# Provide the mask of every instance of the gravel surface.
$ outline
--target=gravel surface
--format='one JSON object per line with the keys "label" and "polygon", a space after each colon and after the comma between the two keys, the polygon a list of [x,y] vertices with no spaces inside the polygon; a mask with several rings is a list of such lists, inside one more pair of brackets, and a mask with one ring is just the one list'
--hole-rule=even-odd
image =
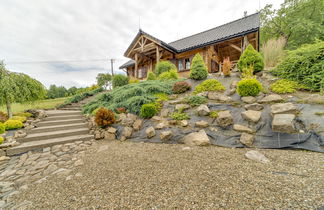
{"label": "gravel surface", "polygon": [[87,209],[180,209],[281,209],[315,209],[324,205],[323,195],[324,189],[324,155],[320,153],[286,150],[258,150],[270,159],[271,163],[265,164],[246,159],[244,155],[249,149],[231,149],[212,146],[208,147],[193,147],[189,148],[184,145],[120,142],[115,141],[111,142],[101,141],[91,147],[83,157],[84,165],[76,167],[73,173],[78,175],[71,178],[61,177],[52,177],[41,183],[31,185],[14,198],[15,203],[33,203],[28,209],[79,209],[83,207]]}

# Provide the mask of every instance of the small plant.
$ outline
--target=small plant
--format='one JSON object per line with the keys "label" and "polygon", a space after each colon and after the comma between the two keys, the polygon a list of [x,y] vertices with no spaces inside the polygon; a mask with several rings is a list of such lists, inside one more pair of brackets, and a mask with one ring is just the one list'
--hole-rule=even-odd
{"label": "small plant", "polygon": [[210,117],[215,119],[219,117],[218,116],[219,111],[217,111],[213,110],[215,111],[211,111],[209,115]]}
{"label": "small plant", "polygon": [[224,59],[223,62],[222,71],[225,77],[226,76],[230,76],[231,72],[231,66],[232,64],[229,58],[230,57],[228,57]]}
{"label": "small plant", "polygon": [[253,71],[253,65],[251,65],[248,67],[243,68],[242,73],[242,78],[256,78],[253,73],[254,69]]}
{"label": "small plant", "polygon": [[113,88],[120,87],[128,84],[129,80],[130,79],[126,76],[121,74],[116,74],[118,75],[114,75],[113,78],[112,82]]}
{"label": "small plant", "polygon": [[8,118],[7,114],[3,113],[5,112],[0,111],[0,122],[4,122],[8,120]]}
{"label": "small plant", "polygon": [[198,53],[197,53],[192,60],[190,74],[190,78],[196,80],[202,80],[207,78],[208,74],[208,70],[200,54]]}
{"label": "small plant", "polygon": [[4,133],[6,129],[4,124],[2,123],[0,123],[0,134],[3,134]]}
{"label": "small plant", "polygon": [[257,79],[253,78],[249,78],[247,79],[242,79],[242,80],[238,82],[237,87],[237,93],[241,96],[257,96],[260,92],[263,89],[261,84]]}
{"label": "small plant", "polygon": [[156,75],[151,71],[149,71],[147,76],[147,80],[156,80]]}
{"label": "small plant", "polygon": [[174,83],[172,90],[174,94],[180,94],[185,92],[191,89],[191,85],[188,82],[184,81],[181,81]]}
{"label": "small plant", "polygon": [[140,80],[136,78],[132,77],[129,79],[129,84],[138,83],[140,82]]}
{"label": "small plant", "polygon": [[140,115],[143,118],[150,118],[157,114],[158,112],[158,110],[156,104],[150,103],[152,104],[143,104],[141,108]]}
{"label": "small plant", "polygon": [[115,123],[116,121],[114,112],[108,109],[104,108],[100,108],[97,112],[95,116],[95,121],[98,126],[103,127],[107,127],[107,126]]}
{"label": "small plant", "polygon": [[4,137],[0,136],[0,144],[3,144],[4,140]]}
{"label": "small plant", "polygon": [[161,61],[156,64],[155,70],[155,74],[158,76],[163,73],[166,72],[173,71],[177,71],[177,69],[175,65],[169,61]]}
{"label": "small plant", "polygon": [[159,75],[157,79],[163,81],[173,80],[177,80],[179,78],[178,75],[177,71],[175,70],[169,70],[171,71],[164,72]]}
{"label": "small plant", "polygon": [[23,116],[12,116],[14,117],[10,118],[10,120],[18,120],[24,123],[25,122],[27,121],[27,118]]}
{"label": "small plant", "polygon": [[118,114],[125,113],[126,113],[126,108],[122,107],[117,108],[116,110]]}
{"label": "small plant", "polygon": [[94,109],[91,113],[91,115],[95,116],[97,112],[101,107]]}
{"label": "small plant", "polygon": [[172,113],[171,116],[172,119],[175,120],[180,120],[178,121],[182,120],[185,120],[190,119],[190,115],[189,117],[188,114],[183,112],[183,109],[181,109],[177,111]]}
{"label": "small plant", "polygon": [[320,116],[324,115],[324,112],[316,112],[313,114]]}
{"label": "small plant", "polygon": [[271,92],[272,91],[276,93],[282,94],[287,93],[292,93],[296,91],[296,89],[299,89],[300,85],[296,82],[284,79],[280,79],[270,85]]}
{"label": "small plant", "polygon": [[185,102],[191,105],[192,106],[197,106],[203,104],[207,102],[207,98],[206,98],[202,96],[190,96],[185,98]]}
{"label": "small plant", "polygon": [[158,102],[162,102],[170,100],[169,99],[168,95],[164,93],[158,93],[154,95],[157,99],[155,100]]}
{"label": "small plant", "polygon": [[19,120],[12,120],[10,119],[8,120],[4,123],[6,130],[10,130],[19,129],[23,127],[25,125]]}
{"label": "small plant", "polygon": [[260,53],[255,50],[251,44],[249,44],[240,57],[239,61],[238,62],[238,67],[241,71],[245,68],[247,68],[252,65],[255,73],[262,71],[264,67],[264,63],[263,58]]}
{"label": "small plant", "polygon": [[218,80],[214,79],[207,79],[195,87],[194,94],[196,94],[207,91],[224,91],[225,89],[225,88]]}
{"label": "small plant", "polygon": [[31,113],[27,112],[17,112],[19,113],[14,113],[13,116],[20,116],[28,118],[33,116]]}

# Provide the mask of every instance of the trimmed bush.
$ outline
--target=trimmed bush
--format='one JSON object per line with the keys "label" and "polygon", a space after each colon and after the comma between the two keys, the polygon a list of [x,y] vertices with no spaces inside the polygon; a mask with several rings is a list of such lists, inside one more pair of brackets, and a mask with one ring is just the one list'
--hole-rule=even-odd
{"label": "trimmed bush", "polygon": [[24,123],[25,122],[27,121],[27,118],[23,116],[12,116],[14,117],[10,118],[10,120],[18,120]]}
{"label": "trimmed bush", "polygon": [[147,80],[156,80],[156,75],[151,71],[149,71],[147,76]]}
{"label": "trimmed bush", "polygon": [[174,120],[185,120],[190,119],[190,118],[186,112],[185,114],[182,110],[178,110],[180,111],[174,112],[171,114],[171,118]]}
{"label": "trimmed bush", "polygon": [[203,59],[199,53],[197,53],[192,60],[191,68],[190,73],[190,78],[196,80],[201,80],[206,79],[208,75],[208,71],[206,66],[203,60]]}
{"label": "trimmed bush", "polygon": [[203,104],[207,102],[207,98],[206,98],[202,96],[191,96],[187,97],[184,99],[186,103],[190,104],[192,106],[197,106]]}
{"label": "trimmed bush", "polygon": [[296,91],[296,89],[299,89],[300,87],[300,85],[296,82],[284,79],[280,79],[270,85],[271,92],[272,91],[276,93],[282,94],[287,93],[292,93]]}
{"label": "trimmed bush", "polygon": [[105,108],[100,108],[97,112],[95,116],[95,121],[98,126],[103,127],[108,127],[106,126],[116,123],[115,116],[114,112]]}
{"label": "trimmed bush", "polygon": [[4,123],[5,127],[6,130],[10,130],[19,129],[23,127],[25,125],[19,120],[12,120],[10,119],[8,120]]}
{"label": "trimmed bush", "polygon": [[188,82],[184,81],[181,81],[174,83],[172,90],[174,94],[180,94],[185,92],[191,89],[191,85]]}
{"label": "trimmed bush", "polygon": [[146,104],[142,105],[140,113],[140,116],[143,118],[150,118],[157,114],[158,112],[158,110],[156,104],[150,103],[152,104]]}
{"label": "trimmed bush", "polygon": [[255,50],[251,44],[249,44],[240,57],[239,61],[238,62],[238,68],[241,72],[244,68],[247,68],[252,65],[255,73],[262,71],[264,67],[264,63],[263,58],[259,52]]}
{"label": "trimmed bush", "polygon": [[207,91],[224,91],[225,89],[225,88],[218,80],[214,79],[209,79],[204,81],[195,87],[194,94],[196,94]]}
{"label": "trimmed bush", "polygon": [[0,122],[4,122],[8,120],[8,118],[7,114],[3,113],[5,112],[0,111]]}
{"label": "trimmed bush", "polygon": [[177,69],[175,65],[169,61],[162,61],[158,63],[157,63],[155,67],[155,74],[158,76],[163,73],[166,72],[173,71],[171,70],[177,71]]}
{"label": "trimmed bush", "polygon": [[177,80],[179,78],[178,75],[177,71],[175,70],[169,70],[171,71],[161,73],[158,77],[157,79],[163,81],[173,80]]}
{"label": "trimmed bush", "polygon": [[33,116],[34,115],[28,112],[17,112],[19,113],[14,113],[13,116],[19,116],[28,118]]}
{"label": "trimmed bush", "polygon": [[118,74],[113,76],[112,84],[113,88],[115,88],[123,86],[128,84],[129,80],[130,79],[126,76],[121,74]]}
{"label": "trimmed bush", "polygon": [[253,78],[250,78],[246,79],[242,79],[242,80],[238,82],[237,87],[237,93],[241,96],[257,96],[260,92],[262,90],[262,86],[260,82],[257,79]]}
{"label": "trimmed bush", "polygon": [[3,134],[5,132],[6,128],[4,124],[2,123],[0,123],[0,134]]}
{"label": "trimmed bush", "polygon": [[228,57],[224,59],[223,62],[222,71],[225,77],[226,76],[230,76],[231,72],[231,66],[232,64],[229,58],[230,57]]}

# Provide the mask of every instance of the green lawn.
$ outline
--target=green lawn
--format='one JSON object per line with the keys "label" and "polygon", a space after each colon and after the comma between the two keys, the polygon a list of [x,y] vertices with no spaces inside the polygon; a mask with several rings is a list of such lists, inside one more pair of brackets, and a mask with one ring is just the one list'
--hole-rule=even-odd
{"label": "green lawn", "polygon": [[[54,108],[58,105],[62,103],[70,97],[63,97],[65,98],[50,99],[37,101],[33,103],[29,104],[22,104],[16,103],[12,104],[12,109],[13,113],[18,112],[24,112],[25,110],[32,109],[49,109]],[[0,111],[2,111],[6,112],[6,107],[4,106],[0,106]]]}

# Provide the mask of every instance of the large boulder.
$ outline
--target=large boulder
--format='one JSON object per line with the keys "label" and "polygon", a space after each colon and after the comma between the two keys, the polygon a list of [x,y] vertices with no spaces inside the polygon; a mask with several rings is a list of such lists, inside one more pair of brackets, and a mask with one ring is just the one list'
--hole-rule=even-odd
{"label": "large boulder", "polygon": [[278,104],[273,104],[271,107],[271,113],[272,115],[279,114],[294,114],[298,113],[298,109],[296,105],[292,103],[280,103]]}
{"label": "large boulder", "polygon": [[218,102],[228,103],[233,101],[233,99],[231,97],[223,95],[223,94],[216,92],[208,92],[208,99],[213,100],[220,101]]}
{"label": "large boulder", "polygon": [[256,161],[263,163],[267,163],[270,162],[268,158],[267,158],[261,153],[255,150],[250,150],[252,151],[248,151],[245,155],[246,158]]}
{"label": "large boulder", "polygon": [[156,134],[155,129],[151,126],[145,130],[147,137],[147,138],[151,138],[155,136]]}
{"label": "large boulder", "polygon": [[254,103],[252,104],[248,104],[243,107],[247,110],[261,111],[263,109],[263,105],[262,105],[258,103]]}
{"label": "large boulder", "polygon": [[292,133],[296,132],[296,130],[294,124],[295,115],[293,114],[278,114],[274,115],[272,123],[272,130],[276,132],[285,133]]}
{"label": "large boulder", "polygon": [[206,146],[210,144],[210,142],[209,138],[204,130],[203,129],[198,132],[194,132],[187,135],[182,138],[182,142],[185,144],[193,146]]}
{"label": "large boulder", "polygon": [[160,134],[160,138],[162,141],[166,141],[170,140],[173,134],[172,131],[168,130],[169,131],[162,131]]}
{"label": "large boulder", "polygon": [[239,132],[254,133],[254,131],[250,128],[246,126],[237,124],[234,124],[233,127],[234,130]]}
{"label": "large boulder", "polygon": [[242,97],[241,99],[244,103],[251,104],[256,102],[257,101],[255,97],[249,96],[245,96],[247,97]]}
{"label": "large boulder", "polygon": [[176,110],[185,110],[190,108],[190,105],[186,104],[177,104],[175,107]]}
{"label": "large boulder", "polygon": [[209,126],[208,122],[207,122],[203,120],[199,121],[198,120],[195,124],[195,126],[201,128],[205,128]]}
{"label": "large boulder", "polygon": [[220,111],[218,114],[217,123],[219,126],[224,128],[228,126],[233,124],[233,118],[230,112],[231,111],[225,110],[227,111]]}
{"label": "large boulder", "polygon": [[210,110],[207,105],[203,104],[202,104],[197,108],[197,112],[199,116],[205,116],[209,115],[210,111]]}
{"label": "large boulder", "polygon": [[240,142],[244,145],[250,147],[253,145],[254,139],[254,135],[246,133],[242,133],[240,138]]}
{"label": "large boulder", "polygon": [[259,103],[274,103],[283,101],[283,99],[280,95],[276,94],[272,94],[267,96],[266,96],[259,101]]}
{"label": "large boulder", "polygon": [[241,114],[243,118],[244,119],[251,122],[257,123],[261,118],[261,112],[259,111],[250,110],[246,111],[241,113]]}

